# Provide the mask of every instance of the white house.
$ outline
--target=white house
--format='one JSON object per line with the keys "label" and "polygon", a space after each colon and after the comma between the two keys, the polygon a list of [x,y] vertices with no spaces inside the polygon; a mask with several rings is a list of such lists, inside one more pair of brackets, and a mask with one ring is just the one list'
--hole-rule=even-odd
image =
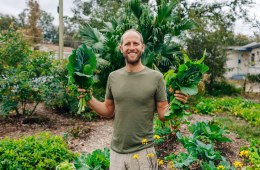
{"label": "white house", "polygon": [[227,60],[225,68],[227,69],[227,71],[225,75],[226,78],[231,79],[242,79],[248,74],[260,74],[260,42],[255,42],[242,46],[231,46],[227,48]]}

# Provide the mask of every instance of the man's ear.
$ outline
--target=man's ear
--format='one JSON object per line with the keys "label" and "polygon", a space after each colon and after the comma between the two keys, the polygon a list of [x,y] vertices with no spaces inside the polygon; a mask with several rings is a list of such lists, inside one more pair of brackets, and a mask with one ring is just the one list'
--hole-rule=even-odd
{"label": "man's ear", "polygon": [[145,44],[143,44],[143,47],[142,52],[146,51],[145,50]]}
{"label": "man's ear", "polygon": [[120,52],[123,53],[122,45],[120,43],[119,48]]}

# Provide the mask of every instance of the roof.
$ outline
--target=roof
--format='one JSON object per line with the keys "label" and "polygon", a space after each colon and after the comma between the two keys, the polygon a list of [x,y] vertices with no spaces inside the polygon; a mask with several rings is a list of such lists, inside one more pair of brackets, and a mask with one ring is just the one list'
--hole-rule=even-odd
{"label": "roof", "polygon": [[226,48],[227,50],[242,51],[251,51],[252,49],[259,48],[260,46],[260,42],[252,42],[252,43],[242,46],[230,46]]}

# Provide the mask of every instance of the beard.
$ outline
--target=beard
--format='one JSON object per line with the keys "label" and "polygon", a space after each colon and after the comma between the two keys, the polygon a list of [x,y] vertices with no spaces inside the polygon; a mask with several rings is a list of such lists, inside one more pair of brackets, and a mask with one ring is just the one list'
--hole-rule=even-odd
{"label": "beard", "polygon": [[124,55],[125,60],[127,63],[128,64],[134,65],[138,64],[141,58],[141,54],[140,54],[133,60],[129,59],[128,55]]}

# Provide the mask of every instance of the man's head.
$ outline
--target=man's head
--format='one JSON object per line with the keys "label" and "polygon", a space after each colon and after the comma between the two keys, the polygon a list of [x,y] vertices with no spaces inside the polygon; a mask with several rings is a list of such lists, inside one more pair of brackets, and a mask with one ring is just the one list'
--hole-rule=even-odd
{"label": "man's head", "polygon": [[122,35],[120,43],[120,50],[124,57],[127,63],[130,64],[134,65],[139,64],[142,53],[144,52],[145,46],[143,43],[143,38],[141,34],[137,31],[133,29],[129,29],[131,30],[128,30]]}

